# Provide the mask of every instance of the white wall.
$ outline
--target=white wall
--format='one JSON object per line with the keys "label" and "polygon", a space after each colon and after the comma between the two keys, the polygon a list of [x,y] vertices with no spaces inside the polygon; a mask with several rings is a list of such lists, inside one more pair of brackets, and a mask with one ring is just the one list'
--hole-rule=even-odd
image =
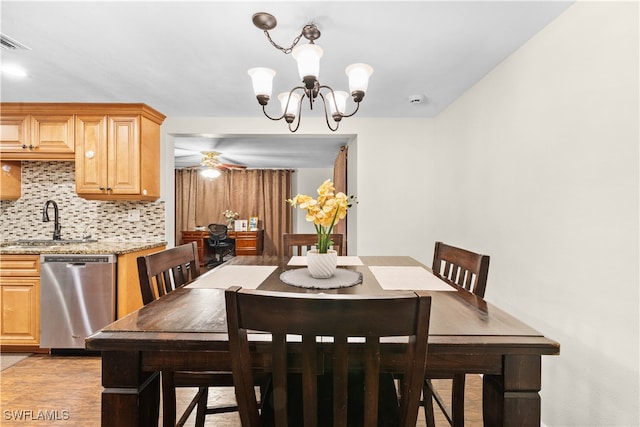
{"label": "white wall", "polygon": [[[543,422],[549,426],[639,426],[639,271],[639,129],[638,2],[578,2],[483,79],[436,119],[438,175],[444,184],[439,191],[436,222],[444,225],[433,237],[491,254],[487,299],[510,312],[561,343],[561,356],[543,358]],[[464,167],[453,169],[444,161],[457,159]]]}
{"label": "white wall", "polygon": [[[292,197],[299,193],[308,195],[315,198],[318,186],[327,179],[333,179],[333,167],[329,168],[311,168],[299,169],[293,174],[292,191]],[[293,219],[293,232],[298,233],[315,233],[315,229],[314,224],[305,220],[306,210],[295,208]]]}
{"label": "white wall", "polygon": [[[435,119],[370,119],[356,116],[342,122],[340,133],[357,135],[357,152],[349,151],[349,193],[358,195],[359,203],[349,221],[350,238],[357,238],[357,255],[408,255],[430,265],[434,241],[442,240],[492,255],[487,298],[562,344],[560,357],[543,357],[542,417],[547,426],[638,426],[639,282],[639,247],[638,22],[638,2],[578,2]],[[173,146],[168,133],[228,133],[287,134],[283,124],[258,117],[254,119],[168,118],[163,126],[164,155],[171,157]],[[168,238],[173,236],[173,181],[162,189],[166,203]],[[327,133],[323,120],[306,119],[298,133]],[[171,159],[162,165],[172,174]]]}

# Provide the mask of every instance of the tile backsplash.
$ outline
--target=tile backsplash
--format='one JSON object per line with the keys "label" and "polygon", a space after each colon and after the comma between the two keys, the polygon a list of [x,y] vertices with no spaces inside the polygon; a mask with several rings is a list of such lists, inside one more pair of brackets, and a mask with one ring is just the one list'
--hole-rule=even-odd
{"label": "tile backsplash", "polygon": [[[0,241],[10,241],[20,239],[49,239],[53,237],[54,221],[54,207],[49,208],[50,222],[43,222],[43,208],[46,200],[53,200],[58,204],[62,239],[80,239],[85,231],[95,239],[103,241],[127,241],[156,242],[165,241],[165,203],[161,201],[151,202],[123,201],[111,202],[88,200],[79,197],[75,191],[75,163],[71,161],[44,162],[40,161],[22,161],[22,197],[16,201],[0,201]],[[128,221],[129,212],[137,209],[140,213],[140,221]]]}

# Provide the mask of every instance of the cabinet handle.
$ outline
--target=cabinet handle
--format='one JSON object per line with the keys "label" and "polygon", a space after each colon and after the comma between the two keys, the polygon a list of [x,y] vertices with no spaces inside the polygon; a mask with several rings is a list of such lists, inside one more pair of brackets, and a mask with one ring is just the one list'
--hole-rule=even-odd
{"label": "cabinet handle", "polygon": [[29,147],[30,150],[34,149],[34,148],[33,144],[30,144]]}
{"label": "cabinet handle", "polygon": [[22,146],[23,149],[26,149],[27,147],[26,143],[25,145],[24,143]]}
{"label": "cabinet handle", "polygon": [[100,185],[99,190],[104,191],[105,189],[102,185],[101,187]]}
{"label": "cabinet handle", "polygon": [[111,187],[107,187],[107,191],[112,191],[112,188]]}

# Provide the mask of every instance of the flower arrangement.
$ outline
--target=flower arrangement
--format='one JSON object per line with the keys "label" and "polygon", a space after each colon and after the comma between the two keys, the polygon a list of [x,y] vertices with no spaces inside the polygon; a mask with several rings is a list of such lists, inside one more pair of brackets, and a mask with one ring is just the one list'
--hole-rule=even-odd
{"label": "flower arrangement", "polygon": [[223,216],[224,216],[228,225],[231,225],[239,216],[239,214],[238,213],[227,209],[223,212]]}
{"label": "flower arrangement", "polygon": [[356,196],[348,196],[341,191],[334,195],[335,189],[332,180],[328,179],[321,184],[317,191],[318,195],[317,200],[309,196],[300,194],[291,199],[286,200],[292,207],[297,207],[307,210],[306,219],[309,222],[313,222],[318,236],[318,240],[317,247],[318,253],[326,253],[329,247],[333,243],[330,238],[333,228],[340,220],[345,218],[348,210],[352,205]]}

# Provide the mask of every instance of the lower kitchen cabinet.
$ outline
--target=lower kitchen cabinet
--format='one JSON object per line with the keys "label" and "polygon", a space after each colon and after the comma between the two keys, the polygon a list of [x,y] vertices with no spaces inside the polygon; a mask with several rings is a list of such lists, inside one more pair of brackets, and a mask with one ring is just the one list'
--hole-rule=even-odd
{"label": "lower kitchen cabinet", "polygon": [[0,260],[0,344],[5,351],[9,347],[38,347],[39,343],[40,285],[40,267],[38,255],[3,255]]}
{"label": "lower kitchen cabinet", "polygon": [[167,246],[160,246],[149,249],[117,255],[117,297],[116,318],[121,318],[143,306],[139,282],[137,262],[137,258],[146,255],[164,250]]}

